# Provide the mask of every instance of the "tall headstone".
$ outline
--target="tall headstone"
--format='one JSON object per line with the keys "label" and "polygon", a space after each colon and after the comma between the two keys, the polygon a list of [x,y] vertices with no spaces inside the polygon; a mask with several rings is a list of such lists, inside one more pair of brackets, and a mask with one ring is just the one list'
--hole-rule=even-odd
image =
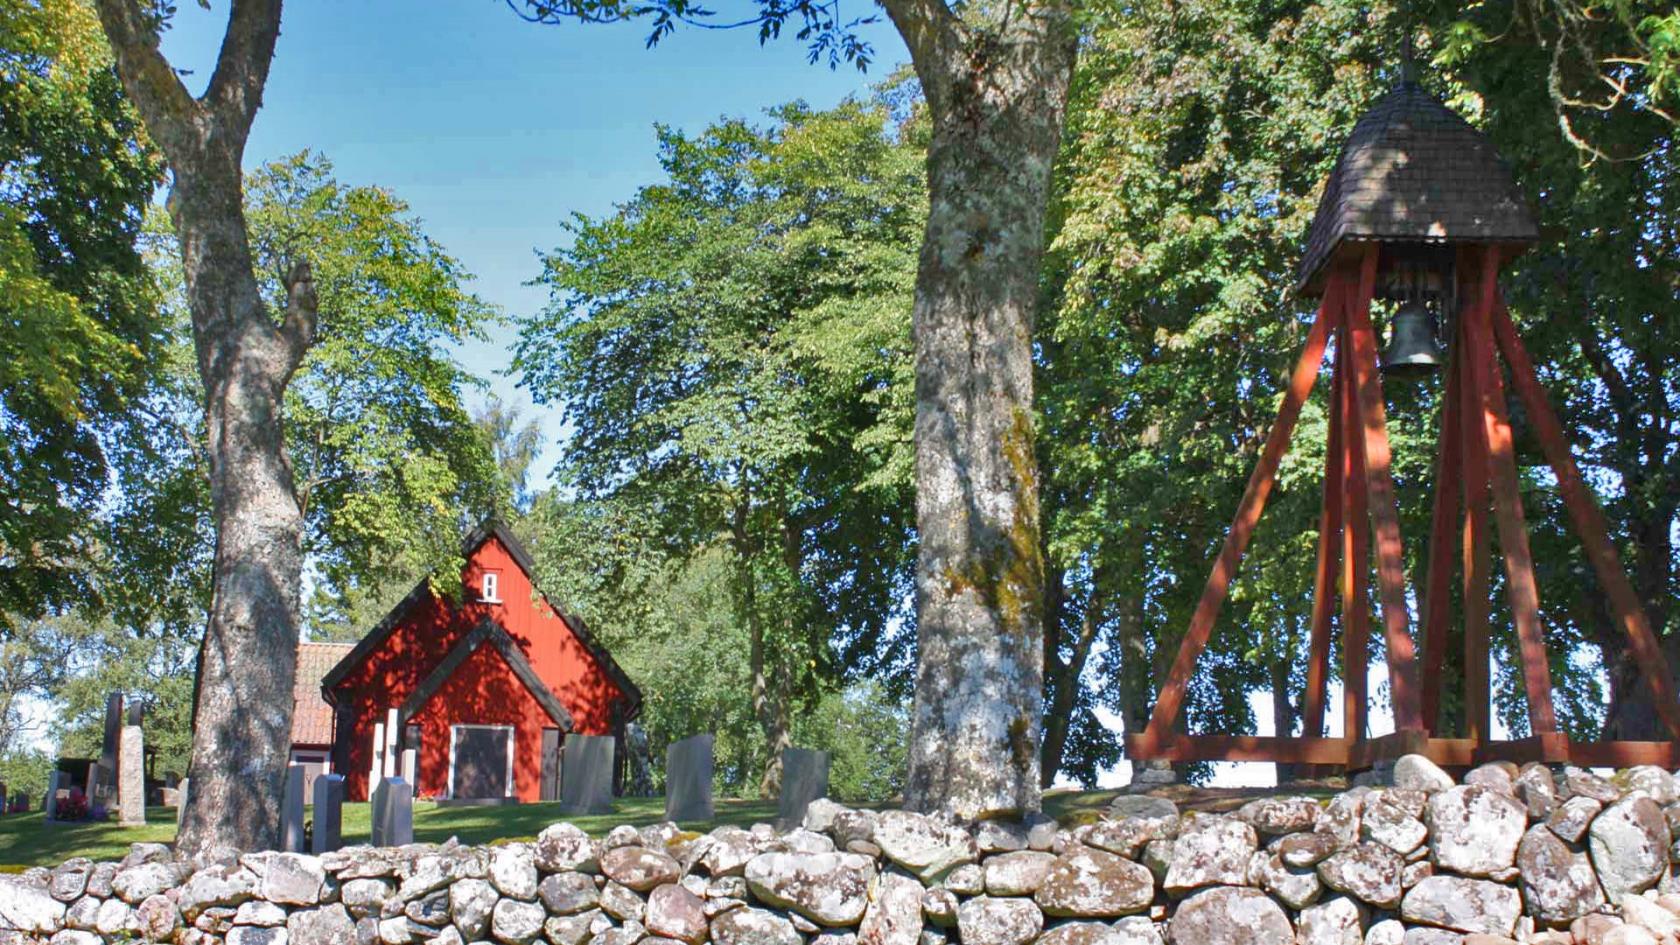
{"label": "tall headstone", "polygon": [[800,826],[803,822],[806,807],[813,801],[826,796],[829,786],[830,755],[826,752],[795,748],[785,748],[782,753],[782,768],[781,789],[778,807],[777,826],[784,829]]}
{"label": "tall headstone", "polygon": [[334,774],[324,774],[315,779],[313,787],[313,814],[312,853],[318,856],[339,849],[342,845],[342,809],[345,793],[343,776]]}
{"label": "tall headstone", "polygon": [[99,763],[107,772],[113,770],[117,763],[118,742],[123,722],[123,709],[124,699],[122,693],[114,692],[107,695],[101,752]]}
{"label": "tall headstone", "polygon": [[288,764],[282,809],[282,850],[286,852],[305,852],[304,805],[305,766],[299,764]]}
{"label": "tall headstone", "polygon": [[[48,785],[43,807],[45,819],[52,820],[57,817],[57,795],[60,788],[62,772],[55,770],[50,773]],[[0,804],[7,799],[4,791],[0,789]]]}
{"label": "tall headstone", "polygon": [[413,842],[412,811],[412,786],[399,778],[389,777],[381,780],[372,797],[371,812],[371,843],[377,847],[402,846]]}
{"label": "tall headstone", "polygon": [[176,828],[178,834],[183,822],[189,799],[190,787],[190,778],[182,778],[177,787]]}
{"label": "tall headstone", "polygon": [[666,799],[665,820],[676,822],[711,820],[714,815],[712,792],[714,765],[714,736],[708,733],[693,736],[671,744],[667,749],[666,770]]}
{"label": "tall headstone", "polygon": [[122,727],[119,737],[118,776],[118,789],[119,823],[126,826],[144,825],[146,821],[145,799],[143,731],[139,725],[127,725]]}
{"label": "tall headstone", "polygon": [[400,723],[399,722],[398,709],[388,709],[384,730],[385,741],[384,748],[384,763],[383,774],[387,777],[398,777]]}
{"label": "tall headstone", "polygon": [[569,734],[565,737],[561,770],[561,812],[565,814],[596,814],[610,812],[613,798],[612,785],[614,762],[614,738],[610,736],[596,736]]}
{"label": "tall headstone", "polygon": [[401,753],[401,766],[400,775],[404,781],[411,785],[417,785],[417,750],[413,748],[404,748]]}
{"label": "tall headstone", "polygon": [[374,728],[368,792],[370,800],[379,783],[385,777],[385,727],[383,722],[376,722]]}

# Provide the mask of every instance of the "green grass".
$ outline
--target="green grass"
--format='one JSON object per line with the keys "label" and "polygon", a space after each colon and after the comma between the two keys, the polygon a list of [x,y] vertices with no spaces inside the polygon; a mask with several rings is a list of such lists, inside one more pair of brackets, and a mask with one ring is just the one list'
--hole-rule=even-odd
{"label": "green grass", "polygon": [[[415,803],[414,830],[416,841],[441,842],[454,836],[467,845],[533,838],[547,825],[569,819],[595,836],[621,824],[640,826],[663,820],[663,798],[621,798],[609,814],[568,818],[561,815],[557,803],[442,807],[423,801]],[[123,827],[113,823],[47,823],[40,812],[0,815],[0,871],[15,872],[31,866],[50,866],[79,855],[99,860],[120,859],[135,842],[171,842],[175,836],[173,807],[149,807],[147,827]],[[721,798],[715,803],[716,816],[712,821],[682,824],[687,828],[703,831],[727,824],[745,826],[774,819],[775,802]],[[1094,817],[1116,794],[1112,791],[1089,792],[1059,791],[1045,795],[1045,810],[1065,823]],[[364,803],[350,803],[343,807],[343,836],[346,844],[368,841],[370,829],[369,807]]]}

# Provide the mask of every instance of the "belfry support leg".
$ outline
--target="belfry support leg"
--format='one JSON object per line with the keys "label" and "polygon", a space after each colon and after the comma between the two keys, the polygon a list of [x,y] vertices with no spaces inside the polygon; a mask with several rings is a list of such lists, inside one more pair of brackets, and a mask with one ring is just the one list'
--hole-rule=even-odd
{"label": "belfry support leg", "polygon": [[1655,709],[1674,738],[1680,741],[1680,705],[1667,659],[1655,637],[1638,598],[1609,539],[1607,526],[1573,459],[1561,427],[1536,376],[1534,366],[1513,325],[1501,299],[1495,298],[1492,315],[1493,329],[1500,348],[1511,369],[1513,386],[1527,409],[1548,462],[1556,476],[1567,509],[1617,619],[1634,650],[1652,692]]}
{"label": "belfry support leg", "polygon": [[[1331,624],[1336,593],[1343,525],[1342,488],[1345,475],[1342,452],[1342,376],[1340,370],[1333,370],[1328,406],[1328,437],[1311,622],[1307,679],[1303,702],[1303,737],[1323,737],[1329,666]],[[1337,364],[1341,361],[1341,344],[1338,340]]]}
{"label": "belfry support leg", "polygon": [[1344,735],[1353,745],[1363,741],[1366,735],[1368,711],[1369,565],[1369,523],[1364,452],[1360,444],[1361,426],[1358,398],[1347,378],[1353,353],[1349,349],[1348,331],[1344,326],[1338,344],[1338,352],[1348,352],[1345,356],[1338,355],[1337,371],[1342,375],[1343,467],[1342,621],[1344,668]]}
{"label": "belfry support leg", "polygon": [[1474,364],[1481,355],[1476,349],[1476,338],[1467,326],[1473,314],[1468,308],[1459,318],[1459,330],[1452,366],[1458,373],[1461,395],[1461,441],[1463,445],[1463,494],[1465,513],[1462,550],[1463,570],[1465,735],[1480,748],[1490,737],[1489,624],[1489,559],[1491,551],[1487,520],[1489,502],[1487,446],[1482,418],[1482,394]]}
{"label": "belfry support leg", "polygon": [[1340,313],[1335,299],[1339,294],[1333,287],[1325,296],[1294,369],[1281,409],[1248,483],[1229,532],[1193,614],[1189,628],[1161,689],[1144,734],[1128,742],[1135,757],[1149,757],[1169,736],[1180,711],[1195,664],[1206,645],[1241,558],[1275,482],[1277,468],[1287,448],[1302,407],[1320,371],[1329,332]]}
{"label": "belfry support leg", "polygon": [[1460,384],[1455,360],[1453,369],[1448,370],[1437,447],[1432,518],[1428,553],[1424,616],[1424,667],[1420,682],[1423,724],[1432,735],[1439,732],[1440,696],[1451,613],[1450,586],[1456,569],[1452,556],[1453,533],[1459,520],[1462,467]]}

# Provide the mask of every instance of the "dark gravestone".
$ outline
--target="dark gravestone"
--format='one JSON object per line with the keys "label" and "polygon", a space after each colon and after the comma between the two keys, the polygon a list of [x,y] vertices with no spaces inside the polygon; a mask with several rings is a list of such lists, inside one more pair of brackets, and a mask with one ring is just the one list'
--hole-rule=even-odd
{"label": "dark gravestone", "polygon": [[787,747],[782,753],[782,773],[777,825],[780,829],[790,829],[802,825],[806,808],[811,802],[828,795],[830,759],[828,752]]}
{"label": "dark gravestone", "polygon": [[712,792],[714,761],[714,735],[702,733],[671,744],[667,749],[666,770],[666,802],[665,820],[679,822],[711,820],[714,815]]}
{"label": "dark gravestone", "polygon": [[305,768],[302,764],[288,764],[282,809],[282,850],[286,852],[305,852],[304,821],[304,794]]}
{"label": "dark gravestone", "polygon": [[90,767],[86,791],[90,804],[97,803],[107,808],[113,803],[118,772],[120,741],[123,719],[124,698],[122,692],[113,692],[107,696],[101,751],[96,767]]}
{"label": "dark gravestone", "polygon": [[316,778],[313,785],[312,836],[312,853],[318,856],[339,849],[342,845],[342,807],[345,794],[343,776],[335,774],[324,774]]}
{"label": "dark gravestone", "polygon": [[613,798],[612,785],[614,766],[614,738],[610,736],[596,736],[569,734],[565,738],[561,771],[561,812],[567,814],[596,814],[610,812]]}
{"label": "dark gravestone", "polygon": [[380,847],[401,846],[413,843],[412,800],[412,787],[399,778],[390,777],[382,780],[373,793],[371,807],[371,841],[373,846]]}

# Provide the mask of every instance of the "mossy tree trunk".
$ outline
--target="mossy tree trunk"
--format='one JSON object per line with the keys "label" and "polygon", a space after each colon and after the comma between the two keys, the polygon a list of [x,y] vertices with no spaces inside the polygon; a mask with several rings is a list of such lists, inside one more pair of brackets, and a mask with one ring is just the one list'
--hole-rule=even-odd
{"label": "mossy tree trunk", "polygon": [[1051,169],[1059,142],[1077,42],[1068,5],[1054,0],[1011,5],[964,19],[938,0],[886,0],[886,9],[909,48],[934,124],[928,159],[930,210],[919,265],[913,313],[916,373],[917,588],[918,662],[905,800],[910,807],[978,817],[1017,813],[1038,808],[1043,669],[1042,612],[1044,578],[1032,412],[1032,335]]}
{"label": "mossy tree trunk", "polygon": [[264,304],[252,262],[243,208],[242,158],[251,123],[259,107],[282,15],[280,0],[234,0],[215,71],[203,96],[191,97],[159,50],[155,20],[133,0],[96,0],[125,89],[163,152],[172,176],[168,205],[181,247],[197,362],[206,395],[207,442],[216,538],[212,601],[199,661],[189,775],[192,787],[178,845],[192,851],[220,845],[253,851],[276,847],[289,748],[300,586],[302,516],[282,438],[281,410],[285,388],[316,336],[316,299],[308,265],[299,263],[287,274],[288,308],[277,316]]}

